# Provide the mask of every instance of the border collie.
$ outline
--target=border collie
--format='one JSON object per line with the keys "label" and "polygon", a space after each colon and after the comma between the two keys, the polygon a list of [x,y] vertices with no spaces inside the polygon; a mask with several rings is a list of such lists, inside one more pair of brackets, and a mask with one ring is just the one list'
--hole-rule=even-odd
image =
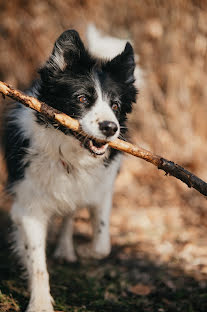
{"label": "border collie", "polygon": [[[112,204],[112,198],[114,182],[120,166],[121,153],[110,148],[107,142],[123,137],[126,131],[126,123],[127,115],[132,109],[132,103],[136,101],[136,93],[134,74],[135,65],[133,50],[131,44],[127,42],[123,51],[111,60],[104,60],[92,56],[86,48],[75,30],[66,30],[56,41],[51,55],[45,64],[39,71],[40,77],[27,93],[78,120],[87,137],[77,134],[34,111],[18,103],[9,111],[5,121],[4,142],[5,157],[8,169],[8,189],[13,196],[14,200],[11,212],[11,217],[15,226],[15,239],[16,249],[27,272],[31,296],[27,312],[53,312],[53,300],[50,294],[49,279],[46,264],[45,248],[46,244],[47,226],[52,216],[59,214],[64,216],[59,243],[55,252],[55,256],[70,262],[76,261],[77,254],[81,257],[101,259],[110,253],[109,217]],[[92,218],[93,236],[90,244],[78,246],[75,253],[72,239],[73,233],[73,216],[75,212],[83,207],[87,207]]]}

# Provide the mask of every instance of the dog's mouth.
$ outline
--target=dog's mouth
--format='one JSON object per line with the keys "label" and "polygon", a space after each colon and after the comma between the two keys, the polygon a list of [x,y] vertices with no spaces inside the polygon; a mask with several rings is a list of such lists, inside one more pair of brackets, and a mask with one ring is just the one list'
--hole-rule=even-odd
{"label": "dog's mouth", "polygon": [[84,147],[86,148],[92,153],[96,155],[100,155],[100,156],[105,154],[106,151],[108,146],[108,143],[105,143],[99,142],[94,139],[86,139],[86,142],[84,142]]}
{"label": "dog's mouth", "polygon": [[108,143],[106,142],[102,142],[97,140],[93,138],[88,138],[79,134],[79,135],[75,137],[80,141],[82,146],[83,146],[93,154],[93,155],[100,156],[104,155],[108,147]]}

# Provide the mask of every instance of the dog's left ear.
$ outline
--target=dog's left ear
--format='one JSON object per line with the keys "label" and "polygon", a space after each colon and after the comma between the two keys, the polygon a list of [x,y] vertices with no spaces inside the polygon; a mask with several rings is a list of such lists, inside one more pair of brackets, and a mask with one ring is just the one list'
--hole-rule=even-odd
{"label": "dog's left ear", "polygon": [[106,66],[109,71],[116,77],[120,80],[127,84],[132,84],[135,80],[134,75],[135,63],[134,58],[134,54],[132,46],[129,42],[127,42],[124,51],[108,62]]}
{"label": "dog's left ear", "polygon": [[77,31],[73,30],[68,30],[64,32],[63,32],[60,36],[56,41],[52,52],[49,58],[44,67],[40,70],[40,74],[42,74],[46,70],[48,71],[50,75],[54,74],[56,72],[64,71],[66,67],[72,68],[73,65],[79,63],[81,59],[85,59],[87,53],[85,49],[84,45]]}

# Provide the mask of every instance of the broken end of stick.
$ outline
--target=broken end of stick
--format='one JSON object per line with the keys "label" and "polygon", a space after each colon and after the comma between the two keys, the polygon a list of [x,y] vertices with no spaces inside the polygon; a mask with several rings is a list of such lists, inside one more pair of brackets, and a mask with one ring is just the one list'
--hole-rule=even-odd
{"label": "broken end of stick", "polygon": [[205,196],[207,196],[207,183],[202,180],[195,175],[190,172],[177,164],[164,158],[160,158],[160,161],[158,166],[157,167],[162,170],[165,171],[166,175],[169,174],[175,177],[185,183],[189,188],[193,187],[194,188],[198,191]]}

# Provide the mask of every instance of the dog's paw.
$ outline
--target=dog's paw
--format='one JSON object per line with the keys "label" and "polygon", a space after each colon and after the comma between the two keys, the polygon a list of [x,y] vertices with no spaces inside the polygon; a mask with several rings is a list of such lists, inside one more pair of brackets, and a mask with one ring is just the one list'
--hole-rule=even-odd
{"label": "dog's paw", "polygon": [[51,304],[45,305],[45,304],[40,306],[38,303],[37,305],[33,303],[34,304],[29,304],[27,308],[26,312],[54,312],[53,306]]}
{"label": "dog's paw", "polygon": [[110,247],[104,248],[96,248],[90,243],[86,243],[88,244],[82,244],[78,246],[77,247],[77,253],[79,256],[80,257],[84,259],[98,259],[98,260],[102,259],[106,257],[110,254]]}
{"label": "dog's paw", "polygon": [[54,311],[53,307],[52,309],[49,309],[47,306],[46,308],[42,307],[41,308],[39,307],[35,308],[37,307],[28,307],[26,311],[27,312],[54,312]]}
{"label": "dog's paw", "polygon": [[38,299],[31,298],[28,306],[26,310],[26,312],[54,312],[53,306],[54,302],[54,300],[51,295],[47,295],[39,297],[38,298]]}
{"label": "dog's paw", "polygon": [[54,254],[54,258],[58,260],[59,261],[66,261],[72,263],[76,262],[77,261],[77,257],[75,253],[74,249],[70,249],[70,250],[62,248],[62,247],[60,244],[56,249]]}

